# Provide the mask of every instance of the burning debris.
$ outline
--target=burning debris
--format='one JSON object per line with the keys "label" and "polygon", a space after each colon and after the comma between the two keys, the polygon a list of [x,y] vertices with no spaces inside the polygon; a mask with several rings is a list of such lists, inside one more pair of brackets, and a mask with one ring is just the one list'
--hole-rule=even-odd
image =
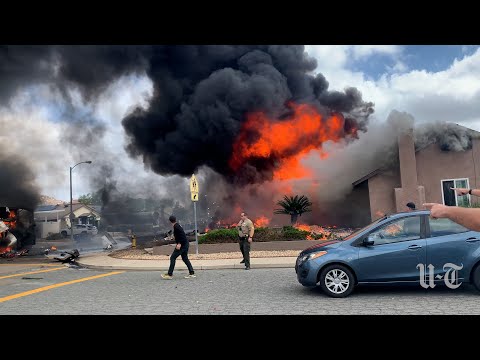
{"label": "burning debris", "polygon": [[351,234],[355,229],[349,228],[338,228],[335,226],[321,226],[315,225],[297,224],[293,227],[299,230],[306,231],[310,233],[307,237],[307,240],[317,240],[336,239],[345,237]]}
{"label": "burning debris", "polygon": [[[23,224],[19,225],[19,219],[17,215],[18,209],[9,209],[8,207],[0,208],[0,256],[8,258],[11,258],[24,255],[28,253],[28,249],[22,249],[17,237],[21,238],[21,241],[25,240],[24,232],[22,230]],[[17,249],[20,249],[18,252]]]}
{"label": "burning debris", "polygon": [[[6,244],[5,251],[9,251],[16,246],[17,242],[17,238],[15,237],[11,231],[11,229],[15,227],[15,221],[11,220],[12,221],[4,221],[0,220],[0,242],[6,242]],[[9,224],[10,226],[6,225]],[[1,252],[1,247],[0,250]]]}

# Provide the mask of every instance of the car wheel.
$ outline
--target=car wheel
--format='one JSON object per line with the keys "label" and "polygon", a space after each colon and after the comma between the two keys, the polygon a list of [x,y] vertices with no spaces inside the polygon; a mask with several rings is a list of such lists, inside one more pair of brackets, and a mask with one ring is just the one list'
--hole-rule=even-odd
{"label": "car wheel", "polygon": [[342,265],[338,264],[333,264],[335,265],[330,265],[323,269],[320,275],[319,281],[321,289],[329,296],[339,298],[348,296],[353,290],[355,285],[355,279],[353,273],[346,267]]}
{"label": "car wheel", "polygon": [[66,238],[68,234],[67,233],[66,231],[62,231],[61,234],[63,238]]}
{"label": "car wheel", "polygon": [[472,273],[472,283],[479,292],[480,290],[480,264],[476,266]]}

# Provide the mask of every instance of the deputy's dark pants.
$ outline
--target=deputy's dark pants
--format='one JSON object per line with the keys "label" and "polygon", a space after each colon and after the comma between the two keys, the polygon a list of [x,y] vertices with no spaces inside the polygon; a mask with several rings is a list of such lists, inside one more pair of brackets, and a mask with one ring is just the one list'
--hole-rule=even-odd
{"label": "deputy's dark pants", "polygon": [[248,241],[248,237],[239,237],[239,241],[240,249],[242,253],[245,264],[246,267],[250,267],[250,244]]}
{"label": "deputy's dark pants", "polygon": [[180,256],[187,267],[189,271],[189,274],[194,274],[194,271],[190,261],[188,258],[188,252],[189,246],[183,246],[183,244],[180,250],[175,249],[172,254],[170,258],[170,266],[168,271],[168,275],[172,276],[173,274],[174,269],[177,257]]}

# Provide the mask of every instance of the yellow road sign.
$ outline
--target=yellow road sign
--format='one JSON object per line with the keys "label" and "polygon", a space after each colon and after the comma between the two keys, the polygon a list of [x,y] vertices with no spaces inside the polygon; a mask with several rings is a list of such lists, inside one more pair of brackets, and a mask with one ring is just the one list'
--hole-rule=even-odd
{"label": "yellow road sign", "polygon": [[197,194],[199,193],[199,189],[197,180],[195,176],[196,175],[192,175],[191,179],[190,180],[190,190],[192,194],[196,193]]}
{"label": "yellow road sign", "polygon": [[191,196],[192,201],[198,201],[198,193],[193,193],[192,191]]}

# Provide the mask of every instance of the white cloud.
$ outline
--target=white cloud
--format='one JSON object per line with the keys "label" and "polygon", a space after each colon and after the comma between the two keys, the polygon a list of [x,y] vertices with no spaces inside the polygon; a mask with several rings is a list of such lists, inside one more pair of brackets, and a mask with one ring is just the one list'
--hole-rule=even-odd
{"label": "white cloud", "polygon": [[355,60],[366,58],[375,54],[381,54],[388,55],[394,57],[398,55],[402,52],[403,48],[397,45],[357,45],[350,47]]}
{"label": "white cloud", "polygon": [[403,61],[399,60],[393,65],[395,66],[391,67],[387,66],[387,69],[391,72],[403,73],[407,71],[408,69],[408,67]]}
{"label": "white cloud", "polygon": [[[323,70],[319,66],[318,71],[323,73],[330,84],[330,90],[342,90],[348,86],[354,86],[362,92],[364,100],[375,102],[375,112],[373,121],[384,121],[392,109],[408,112],[414,116],[417,122],[439,120],[455,122],[480,131],[480,48],[472,54],[455,60],[448,69],[437,72],[431,72],[424,70],[414,70],[408,71],[400,64],[390,69],[377,80],[370,79],[362,72],[349,70],[347,61],[331,62]],[[321,62],[328,58],[331,50],[335,59],[347,59],[350,53],[364,54],[368,56],[374,53],[373,49],[367,49],[360,47],[357,51],[345,46],[335,47],[311,46],[306,49]],[[403,48],[391,48],[385,47],[383,53],[390,54],[395,58]],[[322,58],[317,58],[320,53]]]}

